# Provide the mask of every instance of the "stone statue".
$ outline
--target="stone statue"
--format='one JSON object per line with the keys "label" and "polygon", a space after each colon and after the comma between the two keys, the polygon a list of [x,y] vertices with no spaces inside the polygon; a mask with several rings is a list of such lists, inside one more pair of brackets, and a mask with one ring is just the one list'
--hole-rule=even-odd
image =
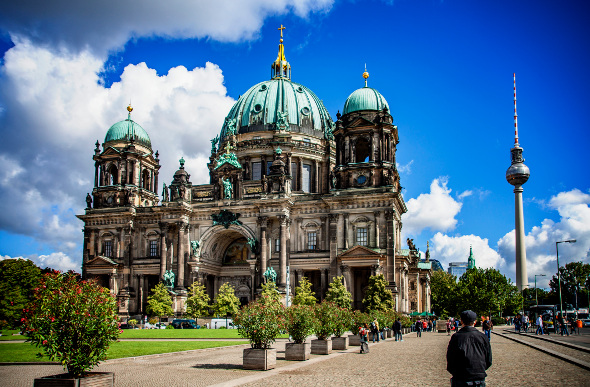
{"label": "stone statue", "polygon": [[416,250],[416,248],[413,242],[413,239],[407,238],[407,244],[410,250]]}
{"label": "stone statue", "polygon": [[331,179],[331,183],[332,189],[336,189],[337,183],[337,179],[334,173],[332,171],[330,174]]}
{"label": "stone statue", "polygon": [[162,200],[164,202],[168,202],[169,200],[169,193],[168,188],[165,183],[163,183]]}
{"label": "stone statue", "polygon": [[287,117],[288,114],[280,111],[278,112],[277,113],[277,126],[279,130],[284,130],[289,131],[289,123]]}
{"label": "stone statue", "polygon": [[192,255],[196,257],[198,253],[198,250],[200,246],[199,241],[190,241],[192,253]]}
{"label": "stone statue", "polygon": [[263,277],[265,278],[265,282],[270,282],[268,281],[276,282],[277,273],[276,272],[272,267],[268,267],[266,271],[264,272]]}
{"label": "stone statue", "polygon": [[211,152],[211,154],[213,154],[217,152],[216,146],[219,141],[219,135],[216,136],[216,137],[210,140],[212,145]]}
{"label": "stone statue", "polygon": [[237,134],[236,127],[236,120],[234,119],[230,119],[226,118],[226,135],[228,136],[232,136]]}
{"label": "stone statue", "polygon": [[173,270],[167,270],[164,275],[163,280],[163,282],[165,286],[170,288],[174,287],[175,278],[175,274],[171,271]]}
{"label": "stone statue", "polygon": [[92,208],[92,198],[90,194],[88,192],[86,198],[87,207],[88,209]]}
{"label": "stone statue", "polygon": [[178,188],[179,192],[179,197],[181,200],[185,200],[186,187],[183,185],[182,185]]}
{"label": "stone statue", "polygon": [[228,199],[232,199],[232,191],[233,187],[231,182],[229,178],[226,178],[222,179],[224,190],[224,198]]}

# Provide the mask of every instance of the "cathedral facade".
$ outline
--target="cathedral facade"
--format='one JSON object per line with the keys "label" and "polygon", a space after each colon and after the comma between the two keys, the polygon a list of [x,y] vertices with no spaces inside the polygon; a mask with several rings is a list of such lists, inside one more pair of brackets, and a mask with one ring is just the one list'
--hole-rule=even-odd
{"label": "cathedral facade", "polygon": [[230,282],[243,305],[256,298],[267,272],[275,271],[277,285],[283,293],[289,285],[291,294],[301,278],[308,277],[319,300],[324,297],[330,282],[335,276],[343,276],[355,308],[360,309],[370,275],[383,274],[394,296],[397,311],[430,311],[430,263],[421,261],[417,250],[408,239],[409,249],[402,249],[401,217],[407,210],[402,194],[396,163],[398,133],[385,98],[376,90],[367,86],[368,72],[364,72],[365,86],[351,93],[334,122],[321,101],[310,89],[291,80],[291,68],[285,57],[282,37],[277,58],[271,65],[271,79],[254,85],[239,98],[228,114],[218,136],[211,140],[208,184],[193,185],[183,158],[171,181],[163,183],[160,196],[158,151],[154,154],[148,133],[129,116],[108,129],[103,146],[97,141],[94,152],[95,168],[94,190],[88,195],[86,214],[77,216],[84,222],[83,277],[95,279],[118,297],[120,316],[145,315],[149,290],[162,280],[169,285],[175,301],[174,312],[182,315],[188,287],[195,281],[202,282],[213,299],[222,283]]}

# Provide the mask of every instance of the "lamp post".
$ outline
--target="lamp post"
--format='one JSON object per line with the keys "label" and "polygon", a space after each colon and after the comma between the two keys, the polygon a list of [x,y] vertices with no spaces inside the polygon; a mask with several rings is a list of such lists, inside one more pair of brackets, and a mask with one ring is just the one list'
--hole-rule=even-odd
{"label": "lamp post", "polygon": [[574,243],[577,241],[574,239],[571,240],[559,241],[556,242],[556,249],[557,265],[558,285],[559,292],[560,310],[560,316],[563,317],[562,299],[561,286],[560,276],[559,267],[558,244],[561,243]]}
{"label": "lamp post", "polygon": [[547,276],[543,274],[539,275],[535,275],[535,291],[536,303],[538,307],[538,295],[536,283],[537,283],[536,278],[539,276]]}

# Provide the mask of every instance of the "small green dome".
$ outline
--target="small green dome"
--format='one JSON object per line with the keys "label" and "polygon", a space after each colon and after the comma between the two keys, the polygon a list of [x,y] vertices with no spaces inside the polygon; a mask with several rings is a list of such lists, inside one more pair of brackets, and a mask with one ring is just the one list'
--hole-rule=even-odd
{"label": "small green dome", "polygon": [[273,79],[256,84],[243,94],[234,105],[226,118],[220,134],[221,142],[227,136],[229,132],[244,133],[259,131],[270,131],[281,125],[288,127],[288,131],[303,133],[314,136],[324,138],[326,131],[331,131],[334,125],[330,116],[322,102],[310,89],[287,78],[273,78]]}
{"label": "small green dome", "polygon": [[343,115],[356,111],[371,110],[375,110],[379,111],[385,108],[389,109],[388,103],[382,95],[375,89],[368,87],[364,87],[354,91],[346,100],[343,111]]}
{"label": "small green dome", "polygon": [[147,133],[139,124],[128,118],[128,119],[118,122],[111,126],[107,132],[105,138],[105,143],[116,141],[129,141],[132,139],[137,143],[145,146],[151,149],[151,141]]}

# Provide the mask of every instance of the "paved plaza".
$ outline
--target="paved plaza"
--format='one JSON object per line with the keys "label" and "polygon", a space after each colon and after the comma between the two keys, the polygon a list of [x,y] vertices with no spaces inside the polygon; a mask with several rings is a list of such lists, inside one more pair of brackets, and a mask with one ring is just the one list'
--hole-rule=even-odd
{"label": "paved plaza", "polygon": [[[443,333],[423,333],[420,339],[412,333],[405,335],[403,343],[390,339],[370,346],[370,354],[358,354],[359,347],[353,347],[348,351],[337,351],[327,356],[312,355],[312,360],[305,362],[283,361],[285,340],[277,342],[278,355],[277,368],[271,371],[246,371],[242,369],[242,349],[248,346],[237,346],[214,349],[191,351],[168,355],[109,360],[95,370],[115,372],[115,385],[124,387],[179,386],[235,386],[239,385],[256,386],[327,386],[331,385],[352,386],[449,386],[445,357],[449,336]],[[488,386],[590,386],[590,372],[578,367],[507,339],[494,335],[492,339],[493,364],[488,373]],[[0,367],[1,386],[32,387],[34,378],[63,372],[58,365],[14,365]]]}

